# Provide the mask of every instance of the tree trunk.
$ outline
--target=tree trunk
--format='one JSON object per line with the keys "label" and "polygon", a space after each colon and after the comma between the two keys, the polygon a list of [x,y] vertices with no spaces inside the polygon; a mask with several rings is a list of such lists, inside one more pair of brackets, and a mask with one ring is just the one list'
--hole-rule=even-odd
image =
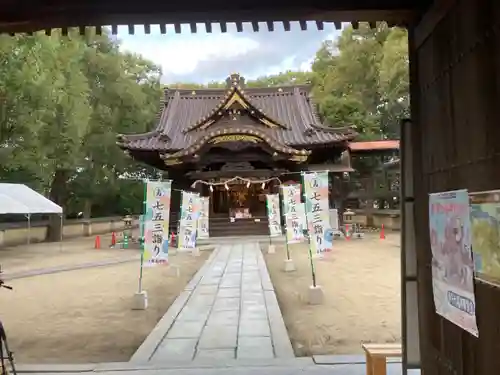
{"label": "tree trunk", "polygon": [[92,201],[90,198],[86,198],[84,201],[83,219],[88,220],[91,218]]}
{"label": "tree trunk", "polygon": [[[64,170],[56,170],[55,174],[50,187],[49,199],[63,208],[63,219],[64,217],[64,205],[66,193],[66,188],[67,176],[68,172]],[[61,237],[61,217],[58,215],[50,215],[49,221],[49,225],[47,233],[47,240],[53,242],[60,241]]]}

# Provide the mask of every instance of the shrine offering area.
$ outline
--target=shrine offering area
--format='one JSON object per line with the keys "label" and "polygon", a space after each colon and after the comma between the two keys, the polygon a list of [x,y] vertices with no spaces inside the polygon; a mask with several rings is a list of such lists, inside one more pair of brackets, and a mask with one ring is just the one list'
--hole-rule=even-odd
{"label": "shrine offering area", "polygon": [[265,259],[296,356],[308,356],[322,354],[355,354],[362,353],[361,342],[387,343],[401,342],[400,261],[399,234],[389,234],[385,240],[381,240],[378,235],[368,236],[363,239],[346,241],[338,240],[334,242],[334,250],[321,260],[315,260],[317,283],[322,286],[324,293],[324,301],[322,305],[308,305],[308,289],[312,283],[307,244],[298,244],[289,246],[297,271],[284,273],[285,246],[277,246],[275,254],[265,254]]}

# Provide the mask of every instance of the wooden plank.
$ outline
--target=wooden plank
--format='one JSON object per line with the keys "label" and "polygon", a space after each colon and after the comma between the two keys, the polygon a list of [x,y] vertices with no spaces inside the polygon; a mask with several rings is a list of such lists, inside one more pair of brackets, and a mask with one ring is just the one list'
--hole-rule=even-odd
{"label": "wooden plank", "polygon": [[380,343],[369,343],[365,344],[362,344],[361,347],[366,350],[373,350],[387,348],[400,348],[403,346],[399,343],[388,343],[384,344]]}
{"label": "wooden plank", "polygon": [[367,357],[372,357],[373,359],[377,358],[402,357],[402,344],[363,344],[362,347],[365,350]]}
{"label": "wooden plank", "polygon": [[367,352],[367,354],[374,358],[381,358],[379,357],[388,358],[392,358],[401,357],[402,355],[402,348],[398,349],[380,349],[372,351]]}
{"label": "wooden plank", "polygon": [[436,27],[446,15],[449,11],[455,4],[457,0],[435,0],[433,5],[431,7],[425,14],[419,22],[415,29],[414,33],[415,39],[415,48],[418,49],[432,33]]}
{"label": "wooden plank", "polygon": [[372,364],[372,374],[375,375],[387,375],[387,363],[385,358],[374,358]]}
{"label": "wooden plank", "polygon": [[413,21],[417,13],[410,9],[394,9],[386,10],[362,9],[349,11],[345,10],[336,10],[333,5],[328,9],[322,9],[306,6],[294,8],[284,7],[280,9],[265,9],[261,8],[252,10],[232,9],[215,9],[196,12],[183,9],[176,10],[160,3],[154,7],[150,7],[148,12],[143,11],[148,7],[141,6],[141,11],[132,11],[121,6],[114,8],[89,8],[78,10],[68,9],[65,14],[57,13],[48,10],[26,20],[22,18],[14,19],[8,19],[0,14],[0,33],[9,33],[32,32],[49,28],[54,28],[102,25],[126,25],[147,24],[151,25],[172,24],[185,24],[210,22],[222,24],[229,22],[264,22],[272,20],[308,21],[312,20],[337,23],[342,22],[370,22],[385,21],[403,26]]}

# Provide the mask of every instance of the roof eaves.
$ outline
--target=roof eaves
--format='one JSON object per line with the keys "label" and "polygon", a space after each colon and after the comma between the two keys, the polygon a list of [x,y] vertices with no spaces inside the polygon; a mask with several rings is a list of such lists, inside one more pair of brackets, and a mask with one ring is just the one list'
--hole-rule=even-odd
{"label": "roof eaves", "polygon": [[184,149],[174,153],[169,154],[165,154],[161,157],[164,159],[169,159],[182,157],[194,154],[198,151],[209,141],[215,137],[223,135],[242,134],[254,135],[262,139],[272,148],[282,153],[289,154],[296,156],[308,156],[311,152],[305,149],[299,150],[279,142],[269,135],[256,129],[242,128],[230,128],[228,129],[219,130],[203,137],[199,137],[197,141]]}

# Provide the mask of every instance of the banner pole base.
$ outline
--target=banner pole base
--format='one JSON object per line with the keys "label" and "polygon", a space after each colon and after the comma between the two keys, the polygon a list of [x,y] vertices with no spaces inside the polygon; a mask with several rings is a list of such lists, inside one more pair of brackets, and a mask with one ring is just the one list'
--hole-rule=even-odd
{"label": "banner pole base", "polygon": [[133,302],[132,309],[135,310],[146,310],[148,306],[148,302],[147,293],[146,291],[142,291],[134,294],[133,298]]}
{"label": "banner pole base", "polygon": [[296,270],[295,265],[293,261],[293,259],[285,259],[284,264],[284,271],[287,272],[292,272]]}
{"label": "banner pole base", "polygon": [[308,301],[310,305],[318,305],[322,304],[324,299],[324,295],[322,287],[318,285],[314,286],[310,286],[308,293]]}

